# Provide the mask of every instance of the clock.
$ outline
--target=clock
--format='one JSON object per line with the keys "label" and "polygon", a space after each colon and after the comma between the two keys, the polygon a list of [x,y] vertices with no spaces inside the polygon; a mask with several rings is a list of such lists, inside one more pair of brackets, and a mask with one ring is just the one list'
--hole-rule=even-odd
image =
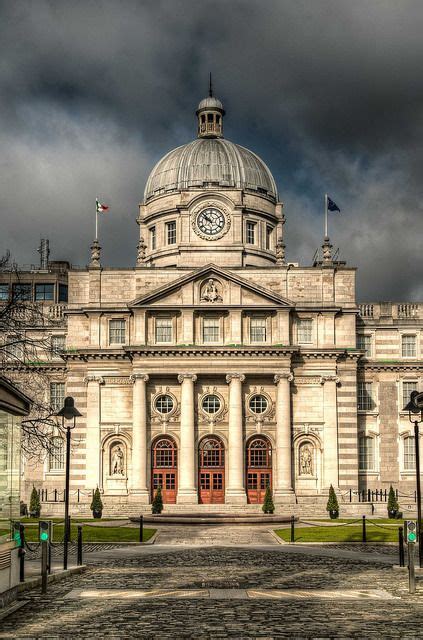
{"label": "clock", "polygon": [[203,201],[197,205],[191,214],[191,221],[192,227],[196,234],[203,239],[210,241],[214,241],[225,235],[228,231],[231,225],[231,220],[230,213],[226,206],[219,202],[217,203],[212,200],[207,201]]}
{"label": "clock", "polygon": [[200,231],[210,237],[220,234],[225,227],[226,221],[224,214],[214,207],[209,207],[200,211],[197,217],[197,226]]}

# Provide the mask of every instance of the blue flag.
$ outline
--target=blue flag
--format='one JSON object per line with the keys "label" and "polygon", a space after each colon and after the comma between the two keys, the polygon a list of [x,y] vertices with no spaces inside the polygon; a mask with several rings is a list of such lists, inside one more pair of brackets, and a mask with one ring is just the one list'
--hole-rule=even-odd
{"label": "blue flag", "polygon": [[328,196],[327,197],[327,206],[329,211],[336,211],[340,212],[340,210],[336,203]]}

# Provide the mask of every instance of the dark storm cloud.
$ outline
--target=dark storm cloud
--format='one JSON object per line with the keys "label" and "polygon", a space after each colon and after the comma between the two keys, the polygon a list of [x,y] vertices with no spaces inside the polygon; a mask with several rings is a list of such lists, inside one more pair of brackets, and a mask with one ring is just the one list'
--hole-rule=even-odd
{"label": "dark storm cloud", "polygon": [[96,195],[112,203],[111,214],[102,219],[101,232],[105,263],[131,265],[135,258],[136,210],[150,168],[169,149],[193,138],[195,104],[205,95],[208,70],[214,73],[216,92],[224,101],[227,112],[225,127],[227,137],[261,154],[277,179],[287,215],[286,238],[288,259],[308,263],[322,238],[322,193],[329,192],[342,209],[342,215],[330,215],[331,239],[349,263],[359,267],[360,298],[423,299],[421,238],[422,234],[423,78],[420,69],[423,58],[423,6],[420,1],[358,0],[256,0],[175,0],[143,2],[40,2],[0,2],[0,214],[2,222],[1,250],[9,247],[20,262],[34,261],[39,237],[50,237],[55,257],[68,257],[76,263],[85,263],[94,223],[93,202]]}

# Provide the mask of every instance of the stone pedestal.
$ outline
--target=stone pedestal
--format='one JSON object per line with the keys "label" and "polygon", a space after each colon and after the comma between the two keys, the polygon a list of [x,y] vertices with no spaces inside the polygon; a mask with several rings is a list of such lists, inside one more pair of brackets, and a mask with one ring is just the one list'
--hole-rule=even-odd
{"label": "stone pedestal", "polygon": [[228,449],[228,481],[226,489],[226,495],[225,502],[231,504],[246,504],[247,500],[244,481],[244,441],[243,437],[242,384],[246,378],[243,374],[235,373],[226,375],[226,380],[229,385],[229,426]]}

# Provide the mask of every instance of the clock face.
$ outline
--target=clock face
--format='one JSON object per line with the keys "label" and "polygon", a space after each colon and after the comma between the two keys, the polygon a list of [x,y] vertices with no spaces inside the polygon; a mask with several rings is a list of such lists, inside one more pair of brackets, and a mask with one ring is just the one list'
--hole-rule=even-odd
{"label": "clock face", "polygon": [[197,217],[197,226],[200,231],[210,237],[212,237],[221,233],[225,226],[226,222],[225,214],[213,207],[208,207],[200,212]]}

